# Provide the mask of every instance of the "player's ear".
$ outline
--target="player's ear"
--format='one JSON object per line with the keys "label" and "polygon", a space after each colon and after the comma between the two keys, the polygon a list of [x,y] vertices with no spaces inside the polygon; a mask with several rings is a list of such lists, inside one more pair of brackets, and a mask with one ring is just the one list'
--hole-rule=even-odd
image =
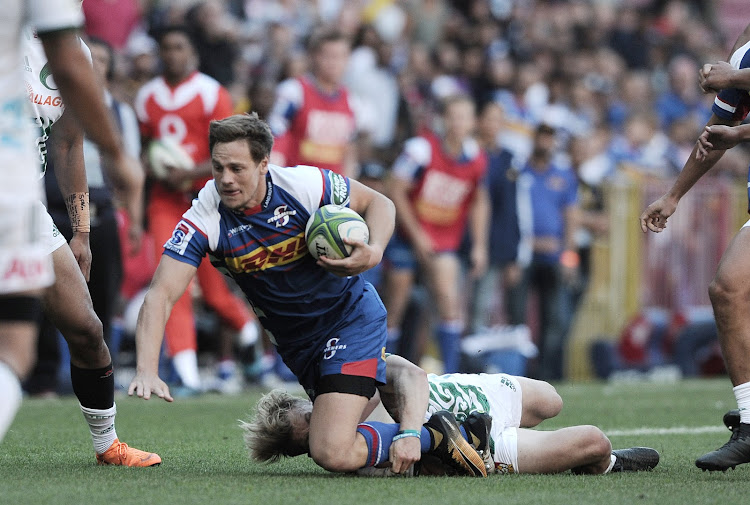
{"label": "player's ear", "polygon": [[269,159],[266,155],[263,159],[258,165],[260,172],[261,175],[265,175],[268,171]]}

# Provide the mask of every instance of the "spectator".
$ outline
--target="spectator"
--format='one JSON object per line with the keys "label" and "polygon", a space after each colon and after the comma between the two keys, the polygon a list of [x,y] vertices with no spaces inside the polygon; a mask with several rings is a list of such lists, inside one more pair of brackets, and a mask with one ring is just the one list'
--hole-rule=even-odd
{"label": "spectator", "polygon": [[217,0],[206,0],[193,6],[186,14],[186,22],[193,32],[193,38],[199,61],[199,70],[217,80],[222,86],[231,87],[237,79],[237,68],[239,61],[239,50],[237,38],[237,31],[234,21]]}
{"label": "spectator", "polygon": [[555,130],[546,124],[541,124],[535,131],[532,153],[519,178],[519,223],[522,235],[530,235],[533,252],[530,263],[524,267],[520,285],[514,297],[516,304],[511,319],[512,324],[526,324],[526,303],[530,289],[535,289],[538,295],[540,324],[538,337],[539,361],[535,376],[547,380],[559,380],[563,378],[566,318],[563,312],[565,305],[565,288],[577,281],[579,262],[574,236],[578,226],[577,182],[572,171],[562,169],[552,163],[557,148]]}
{"label": "spectator", "polygon": [[503,320],[507,320],[513,298],[512,291],[518,286],[521,272],[518,255],[520,236],[517,211],[516,184],[519,169],[514,165],[512,154],[508,150],[501,147],[499,141],[503,124],[503,112],[501,107],[493,102],[488,102],[484,107],[480,116],[478,128],[478,141],[487,154],[487,186],[491,204],[491,213],[489,243],[489,273],[477,279],[473,296],[470,325],[472,333],[497,322],[492,320],[492,302],[501,286],[505,312],[502,316]]}

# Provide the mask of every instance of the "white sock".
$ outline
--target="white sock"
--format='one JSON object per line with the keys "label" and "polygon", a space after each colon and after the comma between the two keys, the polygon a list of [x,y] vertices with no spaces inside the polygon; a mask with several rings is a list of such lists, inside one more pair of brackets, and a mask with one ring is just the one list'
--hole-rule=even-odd
{"label": "white sock", "polygon": [[15,373],[4,363],[0,361],[0,441],[2,441],[14,418],[21,404],[22,398],[22,392],[19,380]]}
{"label": "white sock", "polygon": [[111,408],[102,410],[87,408],[81,405],[80,408],[87,423],[92,437],[94,448],[97,454],[103,454],[113,444],[117,436],[114,424],[116,412],[116,405],[113,404]]}
{"label": "white sock", "polygon": [[176,371],[184,386],[197,390],[201,390],[201,383],[197,360],[197,355],[195,350],[189,349],[188,350],[180,351],[171,358]]}
{"label": "white sock", "polygon": [[605,471],[604,474],[606,474],[610,472],[614,466],[614,465],[616,461],[616,456],[613,454],[611,454],[611,459],[609,465]]}
{"label": "white sock", "polygon": [[746,382],[733,388],[734,393],[740,413],[740,422],[743,423],[750,424],[750,382]]}

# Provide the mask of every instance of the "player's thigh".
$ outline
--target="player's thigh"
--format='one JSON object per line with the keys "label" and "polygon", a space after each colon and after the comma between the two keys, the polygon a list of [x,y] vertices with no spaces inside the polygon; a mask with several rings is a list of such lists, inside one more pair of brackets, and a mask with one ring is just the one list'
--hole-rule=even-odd
{"label": "player's thigh", "polygon": [[523,473],[555,473],[564,471],[580,466],[593,464],[608,458],[611,451],[611,444],[602,431],[592,425],[568,427],[553,431],[542,431],[522,429],[517,429],[518,472]]}
{"label": "player's thigh", "polygon": [[367,456],[366,446],[355,445],[357,434],[356,430],[369,399],[364,396],[346,393],[331,392],[319,395],[315,398],[310,423],[309,439],[310,453],[316,462],[325,466],[336,466],[341,465],[348,466],[347,463],[365,461]]}
{"label": "player's thigh", "polygon": [[70,343],[70,339],[73,335],[84,336],[88,338],[102,338],[102,326],[94,310],[88,287],[72,252],[69,246],[65,245],[55,250],[52,254],[55,273],[55,283],[46,290],[43,300],[45,313]]}
{"label": "player's thigh", "polygon": [[457,255],[450,253],[442,253],[435,256],[432,260],[429,267],[429,279],[432,292],[441,318],[445,320],[452,319],[458,319],[461,313],[461,309],[459,297],[460,281],[460,265]]}
{"label": "player's thigh", "polygon": [[563,402],[560,396],[552,385],[544,381],[523,377],[515,377],[521,386],[522,396],[522,406],[521,427],[531,427],[535,426],[544,420],[555,416],[562,410]]}
{"label": "player's thigh", "polygon": [[[0,361],[8,365],[20,379],[24,379],[32,369],[35,358],[35,349],[39,324],[37,320],[18,320],[15,316],[7,319],[4,317],[0,318]],[[10,298],[23,297],[37,297],[41,294],[38,290],[32,292],[18,293],[11,296],[0,296],[0,304],[7,303]],[[19,300],[18,303],[23,303],[27,300]],[[24,304],[25,308],[29,304]]]}
{"label": "player's thigh", "polygon": [[742,227],[730,243],[722,257],[712,284],[719,287],[723,290],[733,292],[739,291],[743,292],[750,291],[750,254],[747,253],[750,248],[750,220],[746,225]]}

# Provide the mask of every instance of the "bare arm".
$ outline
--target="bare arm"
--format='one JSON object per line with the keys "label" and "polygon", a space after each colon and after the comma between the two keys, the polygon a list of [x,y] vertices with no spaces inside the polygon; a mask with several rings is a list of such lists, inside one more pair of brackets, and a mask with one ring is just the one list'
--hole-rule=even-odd
{"label": "bare arm", "polygon": [[[426,373],[416,365],[399,356],[392,355],[387,358],[386,378],[386,385],[379,388],[383,404],[392,416],[399,422],[400,430],[412,430],[421,431],[429,399],[429,387]],[[419,445],[414,437],[408,437],[397,440],[393,445],[391,451],[391,461],[393,465],[393,471],[399,473],[407,469],[409,465],[402,465],[398,463],[400,458],[405,459],[407,452],[419,452]]]}
{"label": "bare arm", "polygon": [[[44,46],[50,68],[61,93],[68,112],[76,118],[89,138],[97,144],[104,155],[110,159],[111,163],[104,162],[103,167],[118,192],[128,194],[142,192],[144,175],[139,163],[124,152],[107,107],[104,102],[102,90],[96,82],[92,66],[82,51],[75,31],[63,30],[49,33],[40,33],[39,36]],[[122,201],[130,200],[126,196]]]}
{"label": "bare arm", "polygon": [[345,243],[353,246],[353,250],[349,257],[342,259],[330,259],[322,256],[317,262],[322,266],[334,274],[342,276],[356,275],[373,267],[381,261],[383,254],[393,232],[395,224],[395,208],[391,200],[382,194],[354,180],[350,180],[350,208],[360,214],[368,225],[370,236],[368,244],[344,239]]}
{"label": "bare arm", "polygon": [[136,375],[129,386],[128,394],[133,395],[134,391],[141,398],[148,400],[152,392],[168,401],[172,401],[167,385],[158,377],[158,361],[165,327],[173,306],[184,292],[197,271],[196,267],[163,255],[160,261],[139,313],[136,330],[136,346],[137,364]]}
{"label": "bare arm", "polygon": [[[678,202],[702,176],[709,171],[724,154],[724,150],[711,150],[703,157],[698,156],[699,148],[699,143],[697,142],[683,169],[668,192],[646,208],[640,216],[640,224],[643,232],[650,230],[657,233],[663,230],[666,226],[667,219],[675,212]],[[722,124],[736,126],[738,121],[726,122],[713,114],[707,125]]]}
{"label": "bare arm", "polygon": [[90,223],[88,195],[88,188],[83,155],[83,133],[76,121],[68,113],[64,113],[54,125],[51,131],[50,153],[55,165],[55,172],[59,187],[67,208],[73,232],[73,236],[70,242],[70,246],[84,278],[88,281],[90,277],[90,273],[92,257],[89,241],[90,229]]}

